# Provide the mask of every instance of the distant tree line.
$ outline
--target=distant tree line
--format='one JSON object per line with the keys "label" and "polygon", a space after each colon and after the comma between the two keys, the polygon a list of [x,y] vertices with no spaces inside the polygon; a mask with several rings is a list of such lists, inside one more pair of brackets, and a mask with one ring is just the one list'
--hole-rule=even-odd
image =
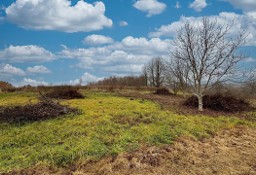
{"label": "distant tree line", "polygon": [[142,76],[127,76],[123,77],[113,76],[106,78],[102,79],[104,80],[99,80],[98,82],[90,83],[89,86],[113,86],[117,87],[126,86],[147,86],[147,81],[144,76],[140,75]]}

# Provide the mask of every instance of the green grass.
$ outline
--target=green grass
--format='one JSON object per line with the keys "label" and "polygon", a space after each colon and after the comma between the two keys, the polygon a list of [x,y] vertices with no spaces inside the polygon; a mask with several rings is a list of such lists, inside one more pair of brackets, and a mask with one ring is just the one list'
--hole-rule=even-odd
{"label": "green grass", "polygon": [[[158,145],[169,144],[179,137],[184,135],[193,137],[197,139],[208,137],[212,134],[222,129],[235,127],[237,125],[246,125],[250,127],[256,127],[255,123],[232,117],[222,117],[214,118],[203,116],[184,116],[175,114],[170,111],[162,111],[159,105],[150,101],[144,100],[131,100],[127,98],[120,97],[105,93],[89,92],[85,92],[86,99],[64,101],[63,103],[83,110],[81,115],[67,115],[54,119],[45,121],[29,123],[20,126],[17,124],[0,123],[0,173],[3,172],[30,167],[39,163],[55,166],[65,166],[80,161],[85,161],[91,159],[98,159],[104,156],[113,155],[138,148],[143,145]],[[0,94],[0,106],[12,104],[25,104],[31,99],[35,100],[36,94],[11,94]]]}

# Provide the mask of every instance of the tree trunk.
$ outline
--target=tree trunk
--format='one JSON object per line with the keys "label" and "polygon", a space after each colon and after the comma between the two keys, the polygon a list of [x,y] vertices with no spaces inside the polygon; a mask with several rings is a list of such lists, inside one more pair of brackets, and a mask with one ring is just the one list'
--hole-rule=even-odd
{"label": "tree trunk", "polygon": [[203,110],[203,95],[197,95],[198,99],[198,109],[201,113]]}

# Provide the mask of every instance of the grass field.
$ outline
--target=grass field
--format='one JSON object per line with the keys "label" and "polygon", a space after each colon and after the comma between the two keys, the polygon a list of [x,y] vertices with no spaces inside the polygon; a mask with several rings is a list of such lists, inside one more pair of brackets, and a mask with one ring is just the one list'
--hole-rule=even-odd
{"label": "grass field", "polygon": [[[97,160],[103,157],[111,155],[116,155],[120,153],[132,151],[143,146],[150,146],[154,145],[161,146],[172,143],[181,136],[188,136],[199,140],[208,137],[221,130],[227,128],[233,128],[240,125],[256,128],[256,123],[251,121],[243,120],[236,117],[226,116],[213,117],[198,115],[179,115],[169,110],[161,108],[159,104],[143,99],[134,99],[122,97],[111,93],[84,91],[85,99],[61,101],[62,103],[80,109],[83,114],[61,116],[58,118],[45,121],[41,121],[22,124],[16,124],[0,123],[0,173],[27,168],[40,164],[48,165],[56,167],[61,167],[70,165],[77,162],[81,162],[89,160]],[[0,106],[13,105],[17,105],[36,102],[37,93],[0,93]]]}

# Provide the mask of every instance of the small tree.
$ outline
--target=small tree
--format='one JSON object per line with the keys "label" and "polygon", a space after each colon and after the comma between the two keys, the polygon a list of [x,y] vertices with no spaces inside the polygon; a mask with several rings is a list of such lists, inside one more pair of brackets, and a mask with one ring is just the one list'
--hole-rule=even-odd
{"label": "small tree", "polygon": [[246,77],[247,77],[246,81],[244,83],[244,87],[243,87],[248,94],[250,94],[250,96],[254,95],[252,96],[256,95],[256,67],[253,68],[248,70],[248,73],[246,73]]}
{"label": "small tree", "polygon": [[188,85],[193,88],[194,95],[196,95],[198,99],[198,107],[199,111],[203,111],[203,97],[208,88],[217,82],[225,81],[234,72],[236,64],[243,58],[240,53],[238,55],[237,49],[245,43],[246,35],[244,31],[240,32],[236,37],[232,37],[228,34],[232,26],[225,23],[221,23],[216,19],[212,20],[208,18],[203,18],[200,23],[201,24],[196,25],[193,21],[187,21],[183,27],[177,32],[177,39],[173,43],[174,51],[171,53],[172,65],[170,65],[173,70],[178,67],[179,72],[183,72],[188,71],[188,74],[183,74],[175,75],[177,79],[181,78],[182,81],[187,80]]}
{"label": "small tree", "polygon": [[166,71],[165,75],[166,79],[166,83],[170,86],[173,91],[174,94],[177,94],[179,90],[183,91],[184,94],[188,87],[188,79],[189,69],[185,67],[188,65],[186,65],[181,63],[181,61],[177,59],[171,59],[170,61],[166,63]]}
{"label": "small tree", "polygon": [[144,71],[143,69],[143,74],[145,74],[147,75],[147,79],[150,85],[155,87],[159,87],[164,83],[164,79],[165,75],[164,76],[165,71],[165,67],[163,59],[161,57],[157,57],[152,59],[145,65]]}
{"label": "small tree", "polygon": [[143,81],[144,86],[148,86],[148,74],[146,65],[144,65],[142,69],[142,75],[144,82]]}

